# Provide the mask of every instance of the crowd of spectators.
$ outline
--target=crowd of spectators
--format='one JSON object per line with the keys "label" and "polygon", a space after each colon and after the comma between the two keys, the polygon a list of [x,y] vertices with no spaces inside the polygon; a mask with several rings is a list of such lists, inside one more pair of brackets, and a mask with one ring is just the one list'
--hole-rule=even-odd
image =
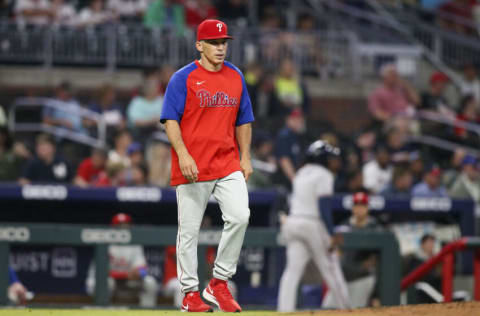
{"label": "crowd of spectators", "polygon": [[[475,124],[479,122],[479,105],[474,93],[478,84],[475,66],[465,66],[465,80],[459,92],[459,105],[450,105],[443,94],[450,82],[447,76],[439,72],[431,73],[428,90],[421,92],[399,76],[393,64],[384,65],[379,73],[380,82],[366,100],[372,123],[355,135],[341,135],[326,127],[319,135],[309,119],[310,98],[302,77],[297,71],[292,60],[285,59],[276,73],[267,71],[259,64],[250,64],[244,71],[256,117],[252,149],[255,173],[249,184],[250,189],[282,188],[288,191],[296,171],[302,164],[304,148],[313,140],[322,139],[343,149],[342,159],[329,159],[328,168],[336,175],[335,192],[352,193],[362,189],[374,194],[432,197],[452,196],[480,201],[480,167],[477,156],[464,148],[477,149],[480,142],[479,135],[466,126],[465,122]],[[137,185],[156,185],[164,187],[169,184],[170,148],[158,119],[161,112],[166,85],[174,70],[170,65],[158,69],[145,71],[143,86],[133,88],[128,99],[124,101],[118,99],[116,89],[110,85],[101,85],[88,102],[79,103],[70,84],[65,81],[56,87],[43,113],[43,123],[90,136],[95,129],[97,122],[80,114],[87,109],[103,118],[107,125],[108,148],[89,149],[57,136],[37,135],[34,146],[13,137],[4,126],[0,133],[0,181],[18,181],[22,184],[37,182],[71,183],[83,187]],[[409,136],[418,133],[450,141],[457,146],[453,152],[411,142]],[[432,121],[419,121],[420,114],[434,114],[452,123],[447,125]],[[6,123],[6,114],[1,110],[2,123]]]}
{"label": "crowd of spectators", "polygon": [[[0,0],[0,18],[10,18],[20,23],[40,26],[49,24],[85,27],[99,25],[112,22],[131,22],[142,23],[148,27],[164,28],[173,30],[178,34],[184,34],[188,29],[192,30],[203,20],[209,18],[221,18],[242,26],[255,22],[264,33],[269,34],[263,39],[265,53],[272,55],[278,54],[282,46],[292,41],[291,35],[287,33],[271,36],[273,32],[286,25],[285,15],[280,12],[289,6],[279,1],[258,1],[254,22],[250,15],[253,5],[249,0],[92,0]],[[480,28],[480,3],[476,0],[391,0],[380,2],[386,5],[397,7],[409,12],[413,10],[423,21],[450,30],[467,35],[478,35]],[[315,52],[319,49],[318,43],[309,39],[312,35],[308,33],[314,29],[316,22],[312,15],[308,13],[302,13],[294,27],[302,33],[296,39],[306,54],[301,58],[308,58],[314,63],[322,64],[322,55]],[[364,0],[336,0],[340,3],[358,9],[374,11]],[[308,7],[308,1],[298,1],[299,6]]]}
{"label": "crowd of spectators", "polygon": [[428,21],[435,20],[439,26],[456,32],[468,35],[478,34],[479,29],[478,25],[480,22],[480,3],[475,0],[431,0],[427,1],[425,0],[421,2],[424,11],[423,12],[423,18]]}
{"label": "crowd of spectators", "polygon": [[[284,125],[277,124],[275,136],[272,137],[272,152],[276,159],[277,170],[273,177],[274,183],[288,189],[296,170],[302,163],[301,156],[306,143],[314,139],[323,139],[343,149],[343,158],[328,162],[328,167],[336,176],[335,188],[337,192],[353,193],[362,189],[374,194],[428,197],[453,197],[472,198],[477,202],[480,194],[480,164],[475,153],[480,137],[477,133],[463,122],[477,124],[479,116],[478,101],[473,93],[472,82],[478,81],[475,68],[471,65],[465,66],[465,79],[458,92],[459,104],[450,104],[444,95],[446,87],[450,84],[449,78],[441,72],[431,73],[428,90],[420,91],[398,75],[395,65],[387,64],[381,68],[379,85],[370,93],[367,101],[372,123],[356,135],[341,135],[330,132],[314,136],[305,119],[310,107],[298,105],[282,118]],[[410,136],[419,134],[450,142],[454,146],[449,150],[441,149],[412,142]],[[281,97],[274,100],[278,114],[282,110]],[[449,124],[444,124],[437,121],[421,119],[430,115]],[[260,144],[269,144],[263,135]],[[254,152],[264,147],[254,147]],[[262,152],[262,157],[269,157]]]}
{"label": "crowd of spectators", "polygon": [[225,19],[236,21],[244,24],[248,15],[248,0],[229,0],[225,1],[205,0],[90,0],[86,1],[58,0],[1,0],[0,5],[0,17],[11,18],[20,23],[35,25],[48,25],[46,24],[77,26],[81,27],[97,25],[115,21],[144,23],[147,27],[164,27],[173,29],[180,33],[189,28],[195,28],[204,19],[221,17]]}
{"label": "crowd of spectators", "polygon": [[[406,12],[412,13],[426,23],[434,25],[444,29],[466,35],[479,35],[480,27],[480,2],[477,0],[383,0],[378,2],[389,8],[395,9]],[[359,9],[370,11],[376,10],[370,6],[367,1],[357,0],[339,0],[344,3]]]}

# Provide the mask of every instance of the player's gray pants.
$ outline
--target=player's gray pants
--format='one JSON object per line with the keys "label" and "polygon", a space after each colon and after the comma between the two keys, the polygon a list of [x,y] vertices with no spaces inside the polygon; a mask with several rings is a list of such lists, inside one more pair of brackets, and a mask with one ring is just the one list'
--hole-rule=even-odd
{"label": "player's gray pants", "polygon": [[320,220],[313,218],[295,217],[289,216],[282,227],[282,232],[287,241],[287,263],[281,279],[278,300],[278,304],[277,308],[279,312],[291,312],[295,311],[297,300],[297,289],[307,263],[312,258],[333,296],[338,306],[343,309],[350,308],[350,302],[348,294],[348,290],[335,253],[331,253],[328,249],[330,245],[331,241],[330,237],[324,225]]}
{"label": "player's gray pants", "polygon": [[221,237],[214,266],[213,276],[218,279],[227,280],[235,274],[238,260],[249,219],[250,213],[248,206],[248,193],[246,183],[242,173],[238,171],[216,180],[185,184],[179,185],[176,190],[177,194],[178,212],[177,257],[177,269],[178,277],[182,286],[182,292],[198,291],[199,282],[197,272],[198,263],[197,250],[199,231],[204,213],[209,199],[212,194],[220,205],[224,227]]}
{"label": "player's gray pants", "polygon": [[[348,289],[350,296],[352,308],[360,308],[368,306],[370,296],[374,290],[376,282],[376,275],[370,275],[347,283]],[[327,308],[329,309],[334,308],[338,308],[330,291],[328,291],[323,300],[322,304],[322,308]]]}

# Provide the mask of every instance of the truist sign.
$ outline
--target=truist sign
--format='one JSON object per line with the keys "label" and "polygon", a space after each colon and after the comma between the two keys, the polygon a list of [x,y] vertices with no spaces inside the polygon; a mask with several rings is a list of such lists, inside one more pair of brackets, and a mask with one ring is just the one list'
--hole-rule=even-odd
{"label": "truist sign", "polygon": [[222,91],[218,91],[213,95],[208,91],[203,89],[198,91],[197,91],[196,95],[199,99],[199,103],[200,107],[234,107],[238,105],[238,98],[231,97],[226,93]]}

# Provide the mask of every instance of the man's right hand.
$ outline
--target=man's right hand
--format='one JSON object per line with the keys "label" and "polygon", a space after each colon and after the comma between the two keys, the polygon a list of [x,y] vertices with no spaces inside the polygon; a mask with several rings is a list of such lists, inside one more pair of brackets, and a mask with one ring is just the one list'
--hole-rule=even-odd
{"label": "man's right hand", "polygon": [[179,156],[179,166],[183,176],[191,183],[195,183],[198,179],[198,171],[197,166],[194,160],[191,156],[190,154],[186,153]]}

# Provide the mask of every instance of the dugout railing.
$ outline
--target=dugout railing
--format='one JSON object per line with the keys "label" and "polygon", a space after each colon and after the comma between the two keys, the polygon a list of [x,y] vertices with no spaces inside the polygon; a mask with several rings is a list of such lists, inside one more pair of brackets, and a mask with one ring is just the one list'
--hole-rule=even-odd
{"label": "dugout railing", "polygon": [[442,289],[444,302],[451,302],[453,298],[453,290],[454,260],[456,252],[468,250],[474,250],[475,253],[473,263],[474,269],[473,273],[474,279],[474,300],[480,300],[480,238],[476,237],[464,237],[447,245],[436,255],[428,260],[411,272],[402,280],[401,287],[402,291],[407,290],[410,286],[419,281],[427,274],[439,264],[442,264]]}
{"label": "dugout railing", "polygon": [[[94,247],[94,257],[96,268],[96,286],[94,304],[105,307],[109,302],[107,281],[108,273],[108,244],[133,244],[147,246],[166,246],[175,244],[177,228],[169,226],[158,227],[134,226],[130,229],[114,228],[107,226],[55,225],[48,224],[2,223],[0,227],[0,272],[0,290],[0,305],[8,304],[6,293],[8,278],[9,251],[11,246],[20,244],[39,245],[57,245],[90,246]],[[401,274],[399,246],[393,234],[386,232],[374,232],[370,233],[345,233],[343,249],[348,250],[369,250],[378,251],[380,260],[379,269],[379,277],[380,299],[383,305],[398,305],[400,300],[400,282]],[[279,241],[277,228],[249,228],[245,237],[244,246],[249,247],[253,246],[271,248],[283,247]],[[199,239],[199,258],[205,258],[206,247],[217,244],[222,232],[218,230],[201,231]],[[203,260],[199,260],[198,271],[206,271],[206,262]],[[199,278],[202,283],[205,279],[205,275],[200,273]]]}

